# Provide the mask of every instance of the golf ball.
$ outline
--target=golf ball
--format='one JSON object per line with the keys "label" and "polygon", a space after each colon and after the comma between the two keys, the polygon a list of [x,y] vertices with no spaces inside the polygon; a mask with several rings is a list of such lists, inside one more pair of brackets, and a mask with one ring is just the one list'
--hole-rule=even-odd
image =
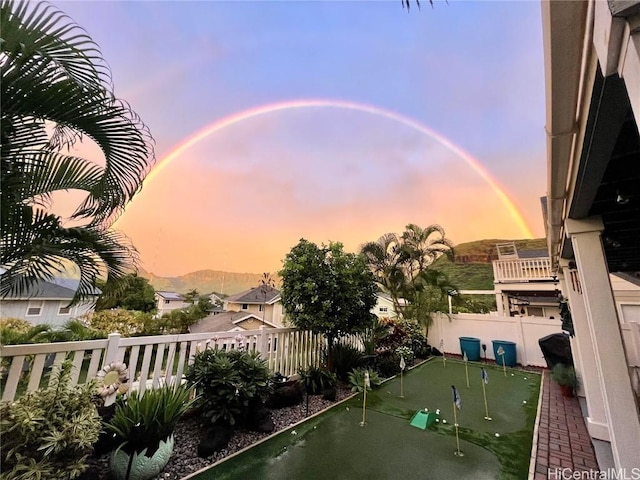
{"label": "golf ball", "polygon": [[527,404],[527,401],[525,400],[524,399],[523,404]]}
{"label": "golf ball", "polygon": [[500,437],[500,434],[499,433],[495,433],[495,437]]}
{"label": "golf ball", "polygon": [[448,422],[445,420],[443,420],[442,423],[445,424]]}

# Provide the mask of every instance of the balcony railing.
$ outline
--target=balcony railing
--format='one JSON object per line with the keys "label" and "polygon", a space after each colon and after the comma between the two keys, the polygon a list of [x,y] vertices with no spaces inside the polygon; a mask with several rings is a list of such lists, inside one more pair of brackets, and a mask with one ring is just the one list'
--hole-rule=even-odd
{"label": "balcony railing", "polygon": [[553,273],[551,269],[551,262],[549,257],[502,260],[493,260],[494,282],[497,283],[538,281],[553,279]]}

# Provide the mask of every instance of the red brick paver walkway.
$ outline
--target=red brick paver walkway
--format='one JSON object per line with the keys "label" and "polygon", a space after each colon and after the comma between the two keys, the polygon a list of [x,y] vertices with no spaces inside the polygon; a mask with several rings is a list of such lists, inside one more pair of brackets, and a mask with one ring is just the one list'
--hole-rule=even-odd
{"label": "red brick paver walkway", "polygon": [[535,472],[534,480],[548,480],[558,478],[571,478],[571,472],[581,472],[598,469],[596,457],[577,398],[566,398],[562,396],[559,386],[550,379],[549,372],[544,370],[544,384],[538,431],[538,441]]}

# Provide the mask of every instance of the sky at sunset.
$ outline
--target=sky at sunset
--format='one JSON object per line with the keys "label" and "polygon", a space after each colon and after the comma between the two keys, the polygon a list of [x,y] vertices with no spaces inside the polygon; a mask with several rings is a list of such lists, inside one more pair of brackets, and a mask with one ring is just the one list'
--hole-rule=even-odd
{"label": "sky at sunset", "polygon": [[452,0],[405,10],[396,0],[369,2],[346,1],[178,2],[53,2],[93,36],[111,69],[117,97],[127,100],[151,130],[156,142],[156,167],[115,226],[129,236],[141,254],[142,266],[159,276],[174,276],[201,269],[259,273],[280,270],[283,257],[302,236],[318,243],[341,240],[349,252],[389,231],[401,232],[407,223],[442,225],[453,243],[489,238],[519,238],[544,236],[539,197],[545,194],[544,80],[539,2],[469,2]]}

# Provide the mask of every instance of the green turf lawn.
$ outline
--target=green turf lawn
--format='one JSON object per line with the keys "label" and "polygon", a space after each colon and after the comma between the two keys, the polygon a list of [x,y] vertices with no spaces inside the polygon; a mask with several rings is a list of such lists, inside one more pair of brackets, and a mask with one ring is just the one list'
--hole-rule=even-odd
{"label": "green turf lawn", "polygon": [[[448,360],[444,368],[441,359],[435,359],[405,374],[403,380],[404,398],[400,398],[400,377],[396,378],[367,394],[366,425],[361,427],[363,398],[361,394],[302,424],[285,431],[269,440],[198,475],[197,480],[216,479],[359,479],[520,479],[527,478],[540,379],[538,374],[508,369],[506,378],[500,368],[488,367],[489,383],[486,387],[491,420],[486,422],[479,363],[469,363],[470,388],[466,387],[465,367],[462,362]],[[434,411],[440,409],[440,421],[427,431],[411,426],[409,422],[416,410],[425,408]],[[454,455],[456,448],[451,385],[457,385],[462,401],[462,408],[458,413],[461,457]]]}

